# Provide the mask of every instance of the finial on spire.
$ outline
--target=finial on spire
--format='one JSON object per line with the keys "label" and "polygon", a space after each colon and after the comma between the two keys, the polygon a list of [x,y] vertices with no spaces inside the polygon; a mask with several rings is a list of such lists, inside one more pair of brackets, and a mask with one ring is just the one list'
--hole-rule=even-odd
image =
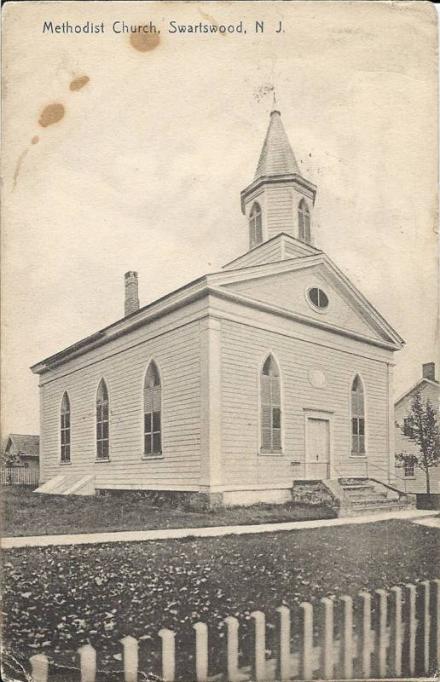
{"label": "finial on spire", "polygon": [[280,112],[278,106],[278,102],[277,100],[275,87],[273,87],[273,100],[272,104],[271,115],[274,113],[276,113],[280,114]]}

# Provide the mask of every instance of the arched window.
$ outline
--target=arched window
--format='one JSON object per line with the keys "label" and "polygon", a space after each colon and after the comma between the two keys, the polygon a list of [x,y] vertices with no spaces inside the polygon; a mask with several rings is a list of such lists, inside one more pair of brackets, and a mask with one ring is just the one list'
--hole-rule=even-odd
{"label": "arched window", "polygon": [[360,377],[357,375],[353,381],[351,389],[351,406],[352,428],[352,455],[365,455],[365,408],[364,391]]}
{"label": "arched window", "polygon": [[262,235],[262,214],[260,205],[258,203],[254,203],[251,210],[249,218],[250,247],[251,248],[261,243],[263,238]]}
{"label": "arched window", "polygon": [[147,456],[161,454],[161,385],[159,371],[154,361],[152,361],[149,366],[145,376],[144,389],[144,454]]}
{"label": "arched window", "polygon": [[109,400],[107,387],[104,379],[101,379],[98,387],[96,401],[96,427],[97,449],[97,459],[105,460],[109,458]]}
{"label": "arched window", "polygon": [[70,462],[70,401],[67,393],[65,392],[62,399],[60,418],[60,431],[61,453],[61,462]]}
{"label": "arched window", "polygon": [[264,363],[260,377],[261,389],[261,446],[263,451],[275,452],[281,450],[281,409],[280,386],[280,379],[278,367],[272,355],[269,355]]}
{"label": "arched window", "polygon": [[298,217],[299,235],[299,239],[310,244],[311,238],[310,213],[306,200],[302,199],[299,204],[298,209]]}

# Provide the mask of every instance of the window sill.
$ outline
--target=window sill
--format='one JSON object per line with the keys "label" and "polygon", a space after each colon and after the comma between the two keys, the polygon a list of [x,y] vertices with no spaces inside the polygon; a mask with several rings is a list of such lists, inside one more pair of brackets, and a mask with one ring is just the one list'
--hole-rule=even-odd
{"label": "window sill", "polygon": [[110,458],[102,458],[98,459],[99,458],[95,459],[95,463],[107,463],[111,461]]}
{"label": "window sill", "polygon": [[72,462],[70,461],[60,461],[59,464],[61,466],[67,466],[72,465]]}
{"label": "window sill", "polygon": [[362,453],[358,454],[351,453],[349,457],[352,459],[361,460],[365,460],[367,459],[367,455],[366,453]]}
{"label": "window sill", "polygon": [[280,450],[265,450],[261,449],[259,452],[259,455],[262,456],[283,456],[284,453],[283,452],[280,448]]}
{"label": "window sill", "polygon": [[148,461],[155,460],[153,461],[161,460],[165,459],[163,454],[161,453],[156,453],[158,454],[145,455],[145,454],[141,456],[141,460],[144,461]]}

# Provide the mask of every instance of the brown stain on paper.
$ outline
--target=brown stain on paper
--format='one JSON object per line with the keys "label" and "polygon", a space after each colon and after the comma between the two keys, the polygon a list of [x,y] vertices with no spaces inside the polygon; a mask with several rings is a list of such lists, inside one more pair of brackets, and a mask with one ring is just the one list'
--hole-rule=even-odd
{"label": "brown stain on paper", "polygon": [[133,48],[141,52],[146,52],[154,50],[158,46],[160,42],[160,35],[157,33],[151,33],[137,32],[130,35],[130,43]]}
{"label": "brown stain on paper", "polygon": [[88,83],[90,79],[87,75],[83,75],[72,80],[69,86],[70,90],[73,91],[77,91],[81,89]]}
{"label": "brown stain on paper", "polygon": [[39,141],[39,136],[36,135],[32,137],[31,142],[34,145],[38,143]]}
{"label": "brown stain on paper", "polygon": [[63,118],[65,114],[65,110],[64,106],[60,103],[54,103],[46,106],[42,111],[38,122],[41,127],[47,127],[54,124],[58,122]]}

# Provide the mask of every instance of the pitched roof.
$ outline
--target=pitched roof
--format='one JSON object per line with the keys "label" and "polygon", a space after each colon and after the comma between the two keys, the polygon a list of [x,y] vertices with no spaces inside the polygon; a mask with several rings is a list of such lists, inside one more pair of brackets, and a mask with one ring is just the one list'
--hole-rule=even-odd
{"label": "pitched roof", "polygon": [[280,112],[275,109],[271,112],[270,122],[258,163],[254,180],[263,177],[286,174],[301,174],[282,122]]}
{"label": "pitched roof", "polygon": [[10,439],[18,452],[25,454],[39,456],[39,435],[18,434],[14,434],[10,433],[8,440]]}
{"label": "pitched roof", "polygon": [[[223,285],[241,278],[248,279],[282,272],[310,267],[322,263],[330,271],[347,291],[373,325],[384,334],[384,341],[380,342],[372,338],[362,337],[362,340],[394,350],[400,349],[406,343],[324,252],[317,251],[310,255],[273,262],[237,267],[206,275],[198,278],[160,298],[91,335],[33,365],[30,369],[36,374],[42,374],[71,359],[111,341],[130,331],[172,312],[177,309],[210,294],[237,300],[240,298],[240,302],[254,307],[259,302],[228,291]],[[297,314],[295,318],[313,326],[318,326],[358,338],[352,332],[327,324],[323,321],[317,320]],[[275,313],[284,311],[268,304],[260,304]]]}
{"label": "pitched roof", "polygon": [[440,393],[440,384],[437,380],[433,380],[423,377],[418,381],[409,389],[403,394],[399,397],[395,403],[396,407],[400,402],[411,394],[416,394],[424,384],[431,385],[438,388]]}

